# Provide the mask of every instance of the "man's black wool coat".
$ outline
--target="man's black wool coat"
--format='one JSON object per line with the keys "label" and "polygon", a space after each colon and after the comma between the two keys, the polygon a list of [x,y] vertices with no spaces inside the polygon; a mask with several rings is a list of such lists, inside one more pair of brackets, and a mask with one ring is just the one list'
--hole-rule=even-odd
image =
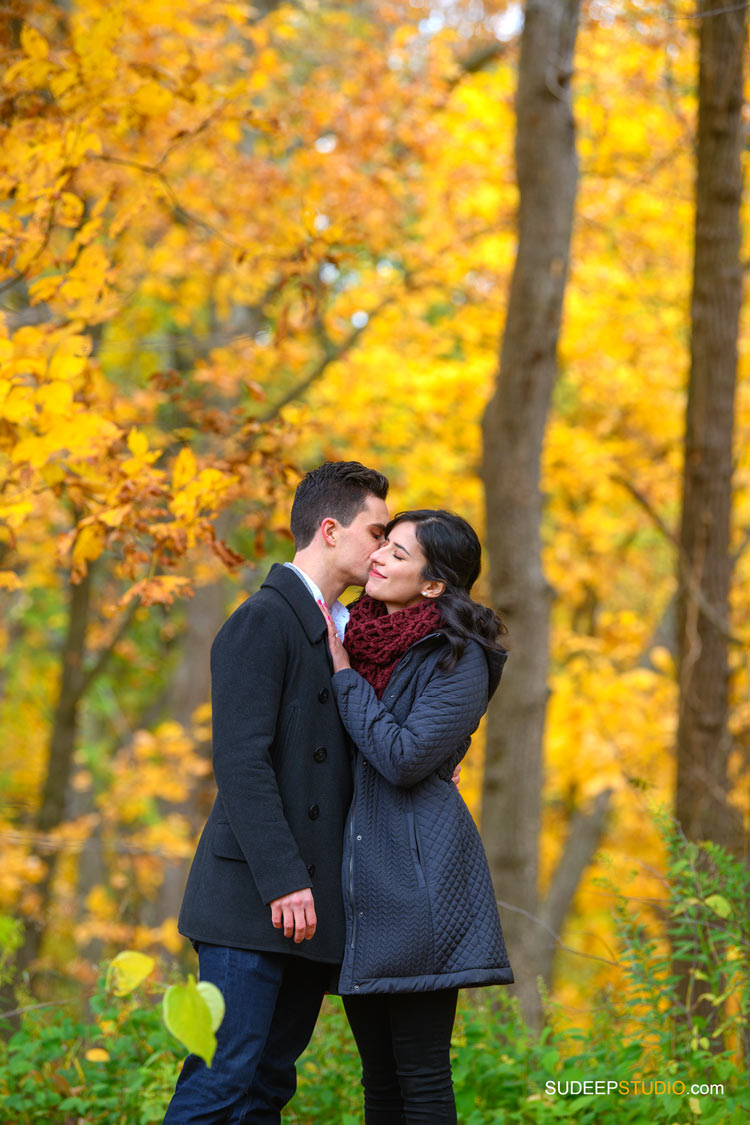
{"label": "man's black wool coat", "polygon": [[[306,586],[292,569],[274,564],[260,590],[241,605],[226,621],[212,645],[213,764],[218,794],[202,834],[190,872],[179,919],[179,931],[192,940],[256,950],[286,952],[333,964],[342,959],[344,936],[341,871],[343,829],[352,793],[352,753],[333,698],[325,619]],[[308,886],[312,888],[318,922],[316,936],[297,945],[272,926],[270,901]]]}

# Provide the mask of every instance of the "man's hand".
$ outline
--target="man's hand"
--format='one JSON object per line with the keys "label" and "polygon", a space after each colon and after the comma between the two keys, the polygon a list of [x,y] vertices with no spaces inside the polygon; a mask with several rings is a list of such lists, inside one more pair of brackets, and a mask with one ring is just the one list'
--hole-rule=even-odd
{"label": "man's hand", "polygon": [[275,928],[283,928],[284,936],[288,938],[293,937],[295,944],[310,939],[315,935],[317,923],[312,892],[310,888],[305,888],[272,900],[270,904],[272,917],[272,923]]}

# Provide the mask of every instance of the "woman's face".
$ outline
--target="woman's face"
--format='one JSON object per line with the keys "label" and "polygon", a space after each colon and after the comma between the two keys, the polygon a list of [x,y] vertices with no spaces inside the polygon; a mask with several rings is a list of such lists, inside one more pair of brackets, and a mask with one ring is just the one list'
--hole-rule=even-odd
{"label": "woman's face", "polygon": [[375,599],[384,602],[389,613],[417,604],[426,596],[434,597],[443,591],[443,584],[424,579],[422,575],[426,561],[416,537],[415,523],[405,521],[394,525],[385,543],[371,554],[369,577],[364,591]]}

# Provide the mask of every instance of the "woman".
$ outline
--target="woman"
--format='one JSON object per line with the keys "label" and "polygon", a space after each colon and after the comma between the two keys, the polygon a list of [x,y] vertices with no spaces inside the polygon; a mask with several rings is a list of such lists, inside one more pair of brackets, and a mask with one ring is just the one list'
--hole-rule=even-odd
{"label": "woman", "polygon": [[339,988],[362,1059],[366,1125],[457,1122],[450,1067],[450,1043],[459,987],[512,982],[487,864],[474,822],[451,779],[499,681],[506,654],[496,637],[505,629],[492,611],[473,602],[468,594],[480,570],[480,544],[465,520],[444,510],[400,512],[387,526],[385,544],[373,553],[366,591],[352,607],[343,647],[329,618],[329,641],[334,667],[332,683],[342,721],[357,748],[353,800],[346,828],[343,869],[347,938]]}

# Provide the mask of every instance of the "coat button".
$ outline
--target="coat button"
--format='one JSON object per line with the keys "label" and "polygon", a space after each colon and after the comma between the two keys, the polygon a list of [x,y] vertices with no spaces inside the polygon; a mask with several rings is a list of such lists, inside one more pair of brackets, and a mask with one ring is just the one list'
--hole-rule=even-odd
{"label": "coat button", "polygon": [[324,762],[327,757],[327,749],[324,747],[319,747],[314,750],[313,757],[316,763],[320,763]]}
{"label": "coat button", "polygon": [[320,811],[318,805],[314,803],[308,810],[308,817],[312,820],[316,820],[319,816]]}
{"label": "coat button", "polygon": [[310,864],[307,869],[310,876],[312,879],[315,875],[316,871],[316,865],[314,864]]}
{"label": "coat button", "polygon": [[325,703],[329,697],[329,688],[322,688],[318,694],[318,698],[321,703]]}

